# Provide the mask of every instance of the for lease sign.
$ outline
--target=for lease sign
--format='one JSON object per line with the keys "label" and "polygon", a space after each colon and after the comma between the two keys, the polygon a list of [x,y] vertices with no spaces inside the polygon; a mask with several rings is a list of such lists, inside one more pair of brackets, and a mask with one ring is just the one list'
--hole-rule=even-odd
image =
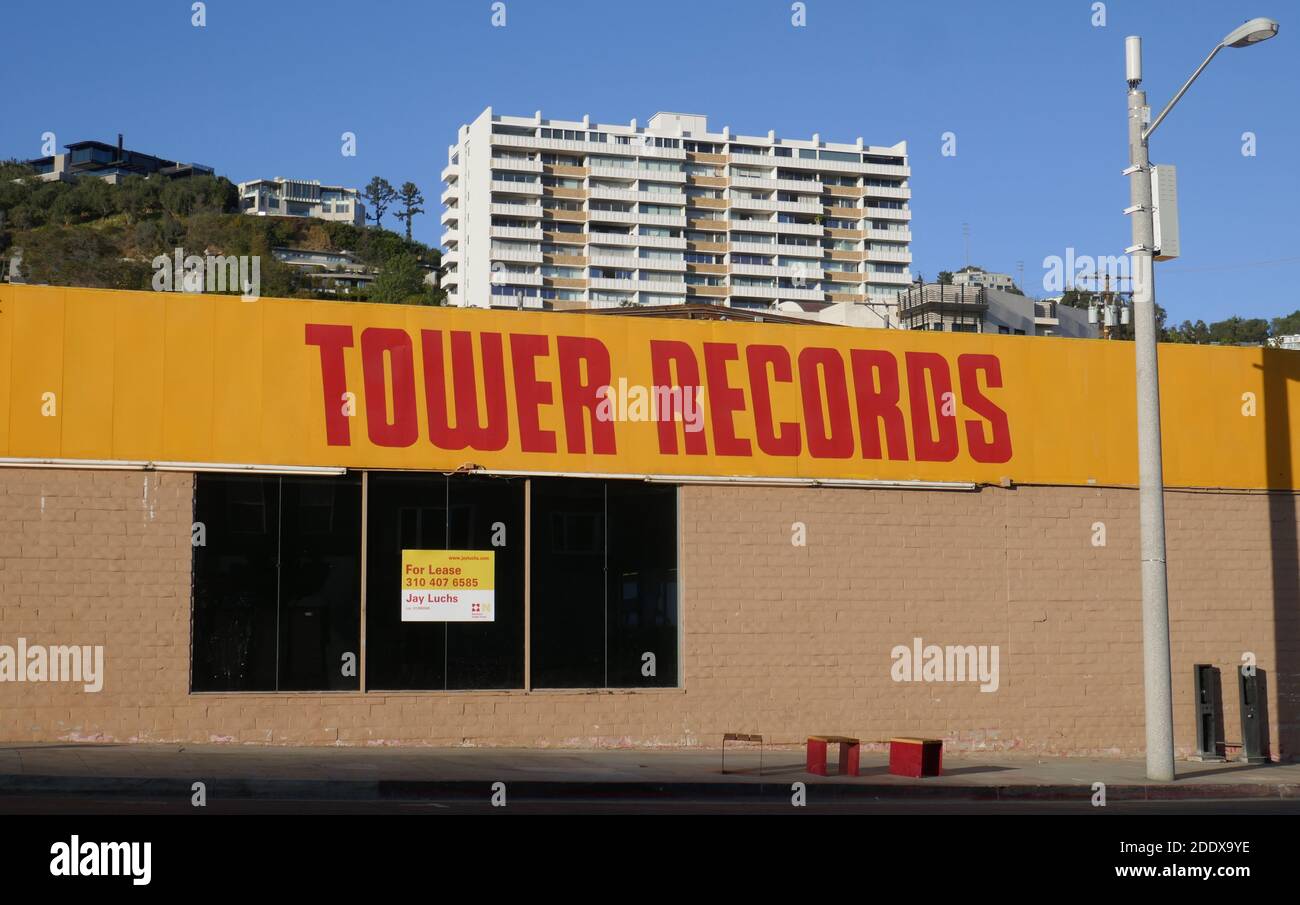
{"label": "for lease sign", "polygon": [[494,551],[403,549],[402,555],[401,598],[401,621],[452,622],[494,621]]}

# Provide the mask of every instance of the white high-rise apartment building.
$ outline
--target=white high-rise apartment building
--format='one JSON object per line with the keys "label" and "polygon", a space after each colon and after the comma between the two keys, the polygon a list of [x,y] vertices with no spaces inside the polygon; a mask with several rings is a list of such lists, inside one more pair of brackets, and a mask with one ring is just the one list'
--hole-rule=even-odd
{"label": "white high-rise apartment building", "polygon": [[868,304],[881,324],[897,325],[896,294],[910,283],[910,177],[905,141],[888,147],[794,139],[709,132],[706,116],[658,112],[645,127],[567,121],[496,115],[489,106],[472,124],[462,126],[443,173],[444,286],[450,305],[536,308],[704,303],[756,308],[788,301],[817,308],[816,303],[852,302]]}

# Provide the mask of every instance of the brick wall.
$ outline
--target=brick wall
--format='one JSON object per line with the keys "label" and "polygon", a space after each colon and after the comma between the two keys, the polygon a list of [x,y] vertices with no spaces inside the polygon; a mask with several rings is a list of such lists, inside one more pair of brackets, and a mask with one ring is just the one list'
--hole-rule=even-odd
{"label": "brick wall", "polygon": [[[876,740],[899,734],[941,736],[953,747],[1132,756],[1142,748],[1142,671],[1136,492],[1118,489],[1025,487],[962,492],[689,486],[682,490],[684,689],[588,693],[188,694],[191,475],[0,469],[0,644],[104,644],[107,677],[97,695],[68,684],[0,683],[0,740],[217,741],[282,744],[717,745],[723,731],[759,732],[776,742],[795,742],[808,733],[845,733]],[[1194,749],[1191,665],[1210,661],[1223,669],[1226,736],[1239,739],[1234,666],[1251,650],[1267,678],[1270,750],[1285,757],[1300,751],[1300,622],[1297,586],[1297,495],[1174,492],[1167,495],[1176,741],[1181,754]],[[926,644],[999,646],[999,688],[981,693],[977,683],[894,682],[890,650],[919,636]],[[807,529],[805,546],[792,544],[797,521]],[[1097,522],[1105,526],[1106,545],[1093,546]]]}

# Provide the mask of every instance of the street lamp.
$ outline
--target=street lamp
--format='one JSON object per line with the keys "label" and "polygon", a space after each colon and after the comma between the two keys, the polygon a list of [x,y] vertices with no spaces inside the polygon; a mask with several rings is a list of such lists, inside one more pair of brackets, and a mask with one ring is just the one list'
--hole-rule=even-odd
{"label": "street lamp", "polygon": [[1141,37],[1128,36],[1125,48],[1128,95],[1129,166],[1124,172],[1130,179],[1131,205],[1124,213],[1131,215],[1133,244],[1126,250],[1132,262],[1138,424],[1146,754],[1148,779],[1167,782],[1175,779],[1162,461],[1156,327],[1152,270],[1155,248],[1151,168],[1148,155],[1148,139],[1217,53],[1225,47],[1245,47],[1276,36],[1279,24],[1267,18],[1255,18],[1229,33],[1212,51],[1151,124],[1142,82]]}

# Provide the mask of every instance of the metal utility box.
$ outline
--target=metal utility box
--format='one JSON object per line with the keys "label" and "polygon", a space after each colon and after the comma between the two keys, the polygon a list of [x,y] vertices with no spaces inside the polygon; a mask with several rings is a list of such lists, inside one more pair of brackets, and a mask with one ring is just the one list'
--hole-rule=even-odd
{"label": "metal utility box", "polygon": [[1258,672],[1245,666],[1238,667],[1240,712],[1243,742],[1240,761],[1253,764],[1265,763],[1269,759],[1264,749],[1263,735],[1264,731],[1262,704],[1262,685]]}
{"label": "metal utility box", "polygon": [[1223,753],[1223,740],[1220,735],[1219,728],[1222,722],[1219,669],[1210,664],[1196,664],[1194,668],[1194,689],[1197,711],[1196,721],[1197,731],[1197,755],[1194,759],[1205,762],[1220,762],[1225,760]]}
{"label": "metal utility box", "polygon": [[1179,256],[1180,252],[1177,199],[1177,181],[1176,168],[1171,165],[1156,165],[1151,168],[1151,174],[1154,230],[1155,260],[1160,261],[1174,259]]}

